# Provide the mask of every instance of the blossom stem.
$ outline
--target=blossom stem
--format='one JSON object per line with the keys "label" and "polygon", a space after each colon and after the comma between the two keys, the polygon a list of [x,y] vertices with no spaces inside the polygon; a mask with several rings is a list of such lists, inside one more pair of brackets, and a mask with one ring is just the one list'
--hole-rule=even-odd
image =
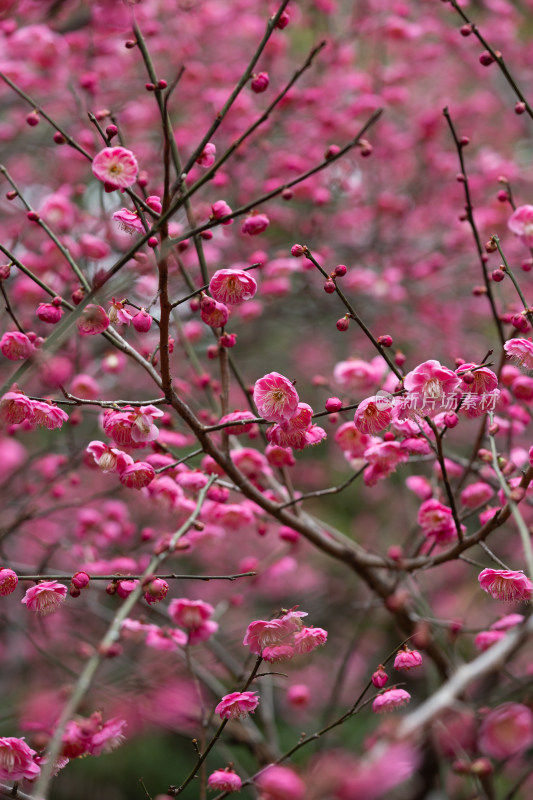
{"label": "blossom stem", "polygon": [[488,277],[485,265],[485,255],[477,227],[475,222],[468,178],[463,153],[463,145],[458,137],[447,106],[445,107],[443,113],[451,132],[455,145],[463,178],[462,182],[464,187],[466,217],[471,228],[479,258],[486,292],[491,308],[492,314],[500,341],[502,345],[505,341],[503,326],[497,311],[491,284]]}

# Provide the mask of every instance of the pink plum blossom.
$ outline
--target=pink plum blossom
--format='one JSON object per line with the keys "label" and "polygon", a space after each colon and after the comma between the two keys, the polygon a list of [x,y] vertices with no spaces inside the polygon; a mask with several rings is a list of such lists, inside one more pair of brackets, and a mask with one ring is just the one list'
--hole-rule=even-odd
{"label": "pink plum blossom", "polygon": [[0,571],[0,596],[6,596],[14,592],[18,583],[18,578],[15,572],[8,568],[2,568]]}
{"label": "pink plum blossom", "polygon": [[55,612],[64,601],[67,594],[67,587],[60,583],[55,581],[43,581],[27,589],[24,597],[20,602],[26,604],[27,608],[34,611],[38,614],[43,616]]}
{"label": "pink plum blossom", "polygon": [[416,667],[422,666],[422,656],[418,651],[410,649],[406,647],[397,653],[394,663],[394,668],[397,670],[403,670],[407,671]]}
{"label": "pink plum blossom", "polygon": [[268,421],[282,423],[291,419],[297,412],[299,400],[298,395],[292,383],[284,376],[276,372],[270,372],[255,382],[253,397],[260,415]]}
{"label": "pink plum blossom", "polygon": [[244,719],[249,713],[253,713],[259,704],[259,699],[256,692],[248,691],[242,692],[234,692],[224,696],[215,709],[215,713],[219,714],[222,719]]}
{"label": "pink plum blossom", "polygon": [[298,800],[304,800],[306,793],[305,785],[300,777],[291,769],[287,767],[276,765],[271,765],[261,772],[255,781],[261,792],[261,796],[262,800]]}
{"label": "pink plum blossom", "polygon": [[216,153],[216,147],[213,143],[209,142],[205,146],[200,156],[196,159],[196,163],[200,166],[207,168],[213,165],[215,161]]}
{"label": "pink plum blossom", "polygon": [[13,424],[19,424],[27,420],[33,420],[33,402],[23,394],[19,392],[12,391],[4,394],[0,400],[0,418],[6,422]]}
{"label": "pink plum blossom", "polygon": [[479,737],[479,748],[483,754],[499,759],[509,758],[523,753],[533,744],[533,713],[528,707],[519,703],[509,702],[501,705],[489,712],[482,722]]}
{"label": "pink plum blossom", "polygon": [[16,331],[4,333],[0,340],[0,350],[4,356],[10,360],[24,360],[32,355],[36,349],[26,334]]}
{"label": "pink plum blossom", "polygon": [[533,247],[533,205],[524,205],[516,208],[508,221],[508,228],[516,235],[521,238],[526,247]]}
{"label": "pink plum blossom", "polygon": [[396,708],[404,706],[409,703],[411,697],[409,693],[403,689],[391,688],[376,697],[373,702],[372,707],[375,713],[388,713]]}
{"label": "pink plum blossom", "polygon": [[209,290],[216,301],[224,304],[237,306],[253,297],[257,290],[257,283],[251,274],[242,270],[234,269],[223,269],[215,272],[209,283]]}
{"label": "pink plum blossom", "polygon": [[131,456],[117,448],[110,447],[97,440],[90,442],[85,450],[93,456],[95,462],[104,473],[113,472],[121,472],[134,463],[133,459]]}
{"label": "pink plum blossom", "polygon": [[270,221],[267,215],[262,213],[256,213],[246,218],[242,224],[241,229],[242,233],[254,236],[262,233],[266,230],[270,223]]}
{"label": "pink plum blossom", "polygon": [[234,772],[230,770],[225,770],[219,769],[210,774],[207,783],[209,789],[213,791],[226,792],[231,792],[240,791],[242,784],[240,777]]}
{"label": "pink plum blossom", "polygon": [[105,331],[110,326],[110,320],[105,311],[101,306],[93,304],[88,304],[83,311],[77,322],[79,333],[83,336],[96,335]]}
{"label": "pink plum blossom", "polygon": [[387,428],[392,420],[393,412],[393,403],[385,397],[378,396],[374,396],[361,401],[355,412],[354,419],[354,423],[356,427],[361,433],[373,435]]}
{"label": "pink plum blossom", "polygon": [[530,580],[523,572],[506,570],[496,570],[488,568],[482,571],[478,577],[481,588],[495,599],[511,602],[517,601],[527,602],[531,600],[533,593],[533,585]]}
{"label": "pink plum blossom", "polygon": [[28,746],[23,738],[7,737],[2,737],[0,740],[0,776],[1,780],[18,781],[25,779],[33,780],[40,774],[40,767],[35,762],[33,757],[38,754]]}
{"label": "pink plum blossom", "polygon": [[134,155],[131,151],[121,147],[106,147],[97,154],[93,160],[92,165],[93,175],[110,187],[123,189],[131,186],[135,183],[139,169],[137,161]]}
{"label": "pink plum blossom", "polygon": [[508,357],[512,358],[520,365],[528,369],[533,369],[533,342],[528,339],[519,338],[515,338],[506,341],[504,345],[504,349]]}
{"label": "pink plum blossom", "polygon": [[408,396],[414,405],[412,407],[422,415],[432,413],[436,410],[440,410],[444,407],[456,396],[462,380],[451,370],[442,366],[437,360],[429,360],[419,365],[404,377],[404,386],[408,392]]}
{"label": "pink plum blossom", "polygon": [[[214,202],[211,207],[211,218],[215,220],[221,219],[221,218],[231,214],[232,210],[228,203],[223,200],[219,200]],[[222,225],[229,225],[233,224],[234,220],[232,219],[227,219],[222,222]]]}
{"label": "pink plum blossom", "polygon": [[139,490],[149,485],[155,479],[155,471],[151,465],[146,462],[139,461],[125,467],[120,473],[120,482],[127,487]]}
{"label": "pink plum blossom", "polygon": [[446,542],[456,537],[457,533],[456,527],[454,522],[451,508],[439,502],[437,499],[432,498],[423,502],[419,510],[418,517],[418,521],[427,537],[434,537],[437,542]]}

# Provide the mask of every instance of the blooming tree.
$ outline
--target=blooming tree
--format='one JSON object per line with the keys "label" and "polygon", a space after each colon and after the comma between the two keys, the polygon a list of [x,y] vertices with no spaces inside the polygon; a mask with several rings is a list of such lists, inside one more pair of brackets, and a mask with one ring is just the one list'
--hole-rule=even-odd
{"label": "blooming tree", "polygon": [[25,800],[81,796],[88,775],[94,796],[169,798],[246,797],[270,800],[532,796],[531,601],[533,593],[532,503],[533,313],[533,210],[530,132],[531,5],[492,0],[483,3],[298,0],[128,0],[4,0],[0,5],[2,124],[0,477],[3,500],[0,573],[4,706],[0,745],[0,795]]}

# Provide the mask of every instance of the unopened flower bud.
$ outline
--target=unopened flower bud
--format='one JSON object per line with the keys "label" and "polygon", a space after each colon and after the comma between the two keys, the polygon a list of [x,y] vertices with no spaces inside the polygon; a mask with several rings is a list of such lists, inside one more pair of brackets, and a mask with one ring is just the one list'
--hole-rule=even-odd
{"label": "unopened flower bud", "polygon": [[152,236],[147,240],[147,244],[151,249],[156,248],[158,245],[158,240],[156,236]]}
{"label": "unopened flower bud", "polygon": [[337,329],[341,332],[343,332],[347,330],[349,326],[349,322],[350,322],[349,318],[347,315],[344,317],[339,319],[336,324]]}
{"label": "unopened flower bud", "polygon": [[324,287],[324,291],[329,294],[334,293],[336,288],[334,283],[333,280],[329,279],[325,282]]}
{"label": "unopened flower bud", "polygon": [[457,414],[453,412],[445,414],[444,421],[448,428],[452,428],[456,427],[459,421],[459,418]]}
{"label": "unopened flower bud", "polygon": [[32,111],[26,117],[26,121],[29,126],[33,127],[38,125],[40,121],[39,115],[36,109]]}
{"label": "unopened flower bud", "polygon": [[327,399],[325,405],[325,409],[332,412],[339,411],[342,407],[342,402],[340,398],[336,397],[331,397]]}
{"label": "unopened flower bud", "polygon": [[341,264],[337,265],[333,271],[333,276],[338,278],[341,277],[345,276],[347,272],[347,268],[345,265]]}
{"label": "unopened flower bud", "polygon": [[118,131],[118,127],[114,124],[109,124],[106,128],[105,132],[109,139],[110,139],[117,135]]}
{"label": "unopened flower bud", "polygon": [[73,585],[78,589],[85,588],[89,584],[90,580],[90,576],[86,572],[82,571],[78,571],[73,575],[72,580]]}
{"label": "unopened flower bud", "polygon": [[291,255],[294,257],[300,257],[304,255],[305,249],[301,244],[296,244],[292,246],[291,251]]}
{"label": "unopened flower bud", "polygon": [[485,50],[480,54],[479,58],[479,62],[484,66],[488,66],[494,63],[495,58],[491,55],[489,51]]}
{"label": "unopened flower bud", "polygon": [[377,688],[381,689],[385,686],[388,681],[388,676],[384,668],[380,663],[377,670],[372,674],[371,679],[372,684]]}
{"label": "unopened flower bud", "polygon": [[58,145],[64,145],[67,141],[63,135],[58,131],[56,131],[53,136],[53,141]]}
{"label": "unopened flower bud", "polygon": [[260,93],[265,92],[269,85],[269,77],[267,72],[261,72],[253,77],[251,84],[251,89],[256,93]]}
{"label": "unopened flower bud", "polygon": [[497,245],[493,238],[492,238],[487,241],[485,245],[485,249],[488,253],[497,251]]}
{"label": "unopened flower bud", "polygon": [[391,347],[393,343],[393,338],[389,335],[382,335],[377,338],[378,345],[379,344],[384,347]]}
{"label": "unopened flower bud", "polygon": [[496,282],[500,282],[504,280],[505,276],[505,272],[501,269],[499,268],[494,270],[491,274],[492,280]]}

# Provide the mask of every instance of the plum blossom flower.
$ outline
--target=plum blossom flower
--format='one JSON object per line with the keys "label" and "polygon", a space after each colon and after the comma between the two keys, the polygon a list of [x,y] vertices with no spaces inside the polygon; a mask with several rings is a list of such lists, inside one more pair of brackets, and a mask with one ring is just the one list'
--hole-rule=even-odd
{"label": "plum blossom flower", "polygon": [[35,348],[27,335],[19,331],[5,332],[0,339],[0,350],[4,356],[10,360],[23,360],[31,356],[34,352]]}
{"label": "plum blossom flower", "polygon": [[134,463],[133,458],[128,454],[117,448],[110,447],[98,440],[95,440],[90,442],[85,450],[93,456],[95,462],[104,473],[113,472],[121,472]]}
{"label": "plum blossom flower", "polygon": [[200,166],[207,168],[213,165],[215,161],[216,153],[216,147],[212,142],[207,142],[200,156],[196,159],[196,163]]}
{"label": "plum blossom flower", "polygon": [[265,231],[270,223],[270,221],[267,215],[262,213],[255,213],[246,218],[242,224],[241,230],[243,234],[254,235],[258,235]]}
{"label": "plum blossom flower", "polygon": [[18,578],[15,572],[8,568],[0,569],[0,596],[6,596],[14,592],[18,583]]}
{"label": "plum blossom flower", "polygon": [[125,467],[120,473],[120,482],[127,487],[139,490],[149,485],[155,479],[155,471],[150,463],[139,461]]}
{"label": "plum blossom flower", "polygon": [[19,392],[12,391],[5,394],[0,398],[0,419],[11,424],[19,424],[27,420],[33,420],[33,402],[23,394]]}
{"label": "plum blossom flower", "polygon": [[[225,200],[219,200],[212,204],[211,209],[211,215],[210,219],[216,220],[226,216],[232,214],[232,209]],[[227,219],[221,223],[224,225],[229,225],[233,224],[234,220],[232,219]]]}
{"label": "plum blossom flower", "polygon": [[249,713],[253,713],[259,704],[259,699],[256,692],[246,691],[244,692],[234,692],[224,696],[215,709],[215,713],[219,714],[222,719],[244,719]]}
{"label": "plum blossom flower", "polygon": [[[124,232],[132,234],[135,232],[144,233],[145,229],[137,210],[130,211],[126,208],[123,208],[113,214],[113,219],[118,222],[119,226]],[[145,202],[158,216],[162,210],[161,199],[157,196],[149,196]]]}
{"label": "plum blossom flower", "polygon": [[48,324],[56,324],[61,318],[64,312],[59,304],[49,303],[40,303],[36,311],[36,316],[42,321]]}
{"label": "plum blossom flower", "polygon": [[69,419],[68,414],[57,406],[41,401],[32,401],[33,420],[36,424],[49,430],[57,429],[62,427],[63,423]]}
{"label": "plum blossom flower", "polygon": [[176,598],[170,602],[168,610],[170,617],[175,624],[188,629],[194,629],[201,626],[204,622],[211,618],[214,612],[214,607],[208,603],[201,600],[190,600],[186,598]]}
{"label": "plum blossom flower", "polygon": [[79,333],[83,336],[92,335],[96,335],[105,331],[110,326],[110,320],[105,311],[101,306],[93,304],[88,304],[83,311],[77,322]]}
{"label": "plum blossom flower", "polygon": [[276,372],[270,372],[255,382],[253,397],[260,414],[268,421],[283,423],[292,418],[298,409],[299,397],[292,383],[284,376]]}
{"label": "plum blossom flower", "polygon": [[291,798],[291,800],[304,800],[306,793],[306,788],[301,778],[290,768],[277,765],[271,765],[261,772],[255,781],[261,792],[261,796],[262,800],[283,800],[286,798]]}
{"label": "plum blossom flower", "polygon": [[373,702],[372,706],[375,713],[386,713],[395,709],[396,708],[404,706],[409,703],[411,697],[409,693],[403,689],[391,688],[376,697]]}
{"label": "plum blossom flower", "polygon": [[[223,416],[220,420],[220,424],[242,421],[250,419],[255,419],[254,415],[248,411],[235,411]],[[232,426],[228,426],[225,430],[230,435],[240,435],[248,433],[252,431],[254,423],[247,423],[243,424],[237,424]]]}
{"label": "plum blossom flower", "polygon": [[408,460],[409,454],[402,448],[400,443],[395,441],[388,441],[384,442],[378,441],[365,449],[364,458],[370,463],[364,473],[364,479],[365,485],[371,486],[375,485],[378,481],[384,479],[394,472],[399,464],[404,463]]}
{"label": "plum blossom flower", "polygon": [[390,400],[386,397],[378,395],[366,399],[361,402],[355,412],[354,419],[354,423],[356,427],[361,433],[373,435],[387,428],[392,420],[393,412],[393,408],[392,397]]}
{"label": "plum blossom flower", "polygon": [[131,313],[124,307],[124,303],[120,301],[116,301],[113,297],[109,310],[108,315],[111,324],[116,325],[124,324],[129,325],[132,319]]}
{"label": "plum blossom flower", "polygon": [[488,714],[482,722],[478,741],[481,752],[486,755],[501,759],[518,755],[526,751],[533,743],[533,712],[526,706],[518,703],[508,702],[499,706]]}
{"label": "plum blossom flower", "polygon": [[231,770],[227,769],[224,770],[220,769],[215,771],[208,777],[208,787],[210,790],[217,791],[233,792],[241,790],[242,782],[239,776]]}
{"label": "plum blossom flower", "polygon": [[38,754],[28,746],[23,738],[7,737],[2,737],[0,740],[0,778],[3,780],[18,781],[23,779],[27,779],[31,780],[35,779],[40,772],[40,767],[34,761],[34,757]]}
{"label": "plum blossom flower", "polygon": [[43,581],[28,589],[20,603],[26,604],[28,609],[35,611],[39,615],[47,615],[55,612],[65,599],[67,594],[67,587],[56,581]]}
{"label": "plum blossom flower", "polygon": [[133,152],[122,147],[107,147],[100,151],[93,160],[92,165],[92,169],[94,176],[103,182],[113,189],[122,189],[130,187],[135,183],[139,168],[138,164]]}
{"label": "plum blossom flower", "polygon": [[508,228],[516,235],[521,238],[527,247],[533,247],[533,205],[524,205],[516,208],[508,221]]}
{"label": "plum blossom flower", "polygon": [[317,647],[325,645],[328,635],[327,631],[322,628],[316,627],[304,627],[294,634],[294,649],[296,654],[306,654],[311,652]]}
{"label": "plum blossom flower", "polygon": [[409,649],[406,647],[397,653],[394,663],[394,668],[397,670],[409,670],[422,665],[422,657],[420,653]]}
{"label": "plum blossom flower", "polygon": [[302,629],[302,617],[307,616],[306,612],[292,611],[279,618],[268,621],[262,620],[256,620],[249,624],[242,644],[250,647],[250,652],[257,655],[262,655],[266,647],[270,647],[288,644],[292,646],[294,642],[294,635]]}
{"label": "plum blossom flower", "polygon": [[223,269],[215,272],[209,283],[209,290],[216,301],[229,305],[238,305],[252,298],[255,294],[257,290],[257,283],[251,274],[243,270],[233,269]]}
{"label": "plum blossom flower", "polygon": [[202,321],[211,327],[224,327],[229,319],[229,313],[225,304],[219,302],[213,298],[206,295],[204,295],[200,302],[200,309]]}
{"label": "plum blossom flower", "polygon": [[533,585],[529,578],[521,571],[501,570],[495,570],[488,568],[479,573],[478,579],[482,589],[494,598],[507,602],[520,601],[526,602],[531,600],[533,593]]}
{"label": "plum blossom flower", "polygon": [[440,503],[437,499],[432,498],[423,502],[419,509],[418,518],[418,522],[421,526],[426,537],[433,537],[439,542],[446,542],[456,537],[457,533],[453,517],[451,508]]}
{"label": "plum blossom flower", "polygon": [[533,369],[533,343],[529,339],[515,338],[506,341],[504,345],[504,349],[508,357],[512,358],[521,366],[523,366],[528,369]]}
{"label": "plum blossom flower", "polygon": [[408,392],[409,407],[419,411],[423,414],[442,409],[450,399],[456,395],[462,380],[451,370],[443,366],[437,360],[429,360],[419,365],[405,376],[404,385]]}

